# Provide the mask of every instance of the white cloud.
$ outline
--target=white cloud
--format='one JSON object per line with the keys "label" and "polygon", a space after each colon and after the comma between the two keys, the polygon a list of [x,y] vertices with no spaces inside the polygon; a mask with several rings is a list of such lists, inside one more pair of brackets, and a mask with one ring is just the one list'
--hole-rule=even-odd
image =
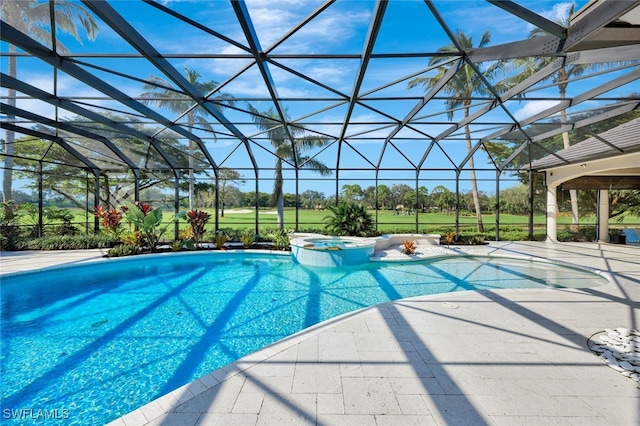
{"label": "white cloud", "polygon": [[[573,3],[569,2],[555,3],[550,10],[544,10],[535,12],[557,24],[565,25],[569,15],[569,11]],[[533,25],[527,22],[527,33],[537,28]]]}
{"label": "white cloud", "polygon": [[551,10],[541,12],[541,15],[557,23],[562,23],[566,21],[571,7],[573,3],[569,2],[560,3],[554,4]]}
{"label": "white cloud", "polygon": [[552,101],[549,100],[545,101],[525,101],[524,106],[513,112],[514,117],[519,120],[523,120],[558,104],[558,101]]}

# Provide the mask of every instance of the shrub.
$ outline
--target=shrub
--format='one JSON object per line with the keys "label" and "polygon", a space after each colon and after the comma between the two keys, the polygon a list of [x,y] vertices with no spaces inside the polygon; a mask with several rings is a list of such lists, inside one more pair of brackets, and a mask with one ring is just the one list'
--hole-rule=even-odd
{"label": "shrub", "polygon": [[171,244],[172,251],[176,252],[184,250],[196,250],[196,247],[192,240],[188,239],[176,239],[178,240],[174,240]]}
{"label": "shrub", "polygon": [[22,233],[18,224],[21,216],[21,213],[18,206],[12,201],[2,203],[2,215],[0,218],[0,246],[2,250],[16,250],[21,240]]}
{"label": "shrub", "polygon": [[595,227],[580,227],[576,230],[568,229],[559,229],[557,232],[557,240],[564,242],[576,242],[595,241]]}
{"label": "shrub", "polygon": [[54,232],[58,235],[75,235],[79,233],[78,229],[72,225],[72,221],[74,217],[73,213],[68,209],[63,209],[53,206],[44,208],[43,215],[47,220],[54,221],[62,221],[62,224],[54,228]]}
{"label": "shrub", "polygon": [[125,208],[120,210],[112,209],[108,209],[102,206],[96,206],[94,210],[94,215],[98,217],[102,225],[106,232],[111,234],[118,235],[120,231],[120,227],[123,217]]}
{"label": "shrub", "polygon": [[111,235],[56,235],[52,236],[46,236],[41,238],[37,238],[21,242],[17,248],[21,250],[64,250],[83,249],[104,248],[115,247],[118,243],[118,239]]}
{"label": "shrub", "polygon": [[230,238],[225,232],[221,231],[216,231],[214,235],[214,240],[216,247],[216,248],[220,249],[224,248],[226,242],[230,240]]}
{"label": "shrub", "polygon": [[502,229],[501,227],[499,238],[502,241],[526,241],[528,238],[528,231],[520,228],[508,228]]}
{"label": "shrub", "polygon": [[485,239],[483,235],[476,235],[469,237],[469,244],[474,245],[481,245],[485,243]]}
{"label": "shrub", "polygon": [[332,235],[345,236],[359,236],[363,237],[375,235],[375,224],[372,216],[363,205],[342,201],[336,205],[327,207],[331,214],[322,219],[327,222],[326,228]]}
{"label": "shrub", "polygon": [[246,230],[240,234],[240,240],[244,248],[247,248],[252,247],[256,239],[255,231],[251,230]]}
{"label": "shrub", "polygon": [[210,218],[210,214],[204,210],[192,209],[183,214],[179,214],[178,216],[182,216],[186,219],[190,226],[192,236],[194,245],[198,247],[200,243],[205,232],[205,227],[208,222]]}
{"label": "shrub", "polygon": [[129,244],[121,244],[110,249],[107,253],[107,257],[119,257],[131,255],[137,255],[142,252],[142,248],[138,246],[134,246]]}
{"label": "shrub", "polygon": [[278,250],[290,250],[290,240],[288,235],[289,231],[285,230],[277,230],[267,235],[267,238],[269,238],[274,246]]}
{"label": "shrub", "polygon": [[162,235],[166,230],[168,225],[161,227],[162,219],[162,210],[152,208],[147,204],[136,201],[134,204],[128,203],[125,214],[125,219],[134,225],[136,229],[140,231],[144,238],[146,244],[152,252],[156,250],[157,246]]}

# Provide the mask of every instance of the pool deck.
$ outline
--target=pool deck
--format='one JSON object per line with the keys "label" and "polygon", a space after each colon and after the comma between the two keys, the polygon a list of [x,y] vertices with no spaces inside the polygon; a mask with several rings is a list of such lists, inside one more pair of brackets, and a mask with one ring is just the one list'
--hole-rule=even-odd
{"label": "pool deck", "polygon": [[[469,253],[551,259],[600,270],[611,282],[604,286],[582,289],[528,289],[460,292],[398,300],[352,313],[319,324],[213,372],[118,419],[111,425],[185,425],[208,424],[233,425],[497,425],[536,424],[625,425],[640,424],[640,388],[638,383],[607,366],[587,348],[587,338],[607,328],[640,328],[640,248],[631,246],[590,243],[495,242],[466,249]],[[56,264],[77,264],[102,258],[101,250],[86,251],[0,253],[0,273],[34,269]],[[392,250],[377,257],[397,257]]]}

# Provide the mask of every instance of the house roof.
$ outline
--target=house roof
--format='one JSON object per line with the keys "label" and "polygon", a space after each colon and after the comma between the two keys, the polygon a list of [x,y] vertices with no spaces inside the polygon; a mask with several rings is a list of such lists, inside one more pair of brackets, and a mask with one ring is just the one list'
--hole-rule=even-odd
{"label": "house roof", "polygon": [[[580,163],[592,160],[608,158],[630,153],[640,151],[640,118],[637,118],[621,125],[589,138],[583,141],[532,162],[530,168],[535,171],[539,171],[570,164]],[[526,170],[530,169],[527,165]]]}

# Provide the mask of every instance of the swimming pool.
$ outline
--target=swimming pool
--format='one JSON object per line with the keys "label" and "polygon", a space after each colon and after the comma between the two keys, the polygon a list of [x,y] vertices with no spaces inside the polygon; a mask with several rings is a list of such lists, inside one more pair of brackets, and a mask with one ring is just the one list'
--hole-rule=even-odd
{"label": "swimming pool", "polygon": [[2,409],[58,410],[60,424],[105,423],[221,366],[316,323],[343,313],[399,298],[463,290],[554,286],[567,287],[587,287],[604,283],[605,279],[584,270],[512,259],[458,257],[411,263],[372,264],[341,268],[308,268],[293,262],[290,256],[210,252],[132,257],[76,267],[2,277]]}

